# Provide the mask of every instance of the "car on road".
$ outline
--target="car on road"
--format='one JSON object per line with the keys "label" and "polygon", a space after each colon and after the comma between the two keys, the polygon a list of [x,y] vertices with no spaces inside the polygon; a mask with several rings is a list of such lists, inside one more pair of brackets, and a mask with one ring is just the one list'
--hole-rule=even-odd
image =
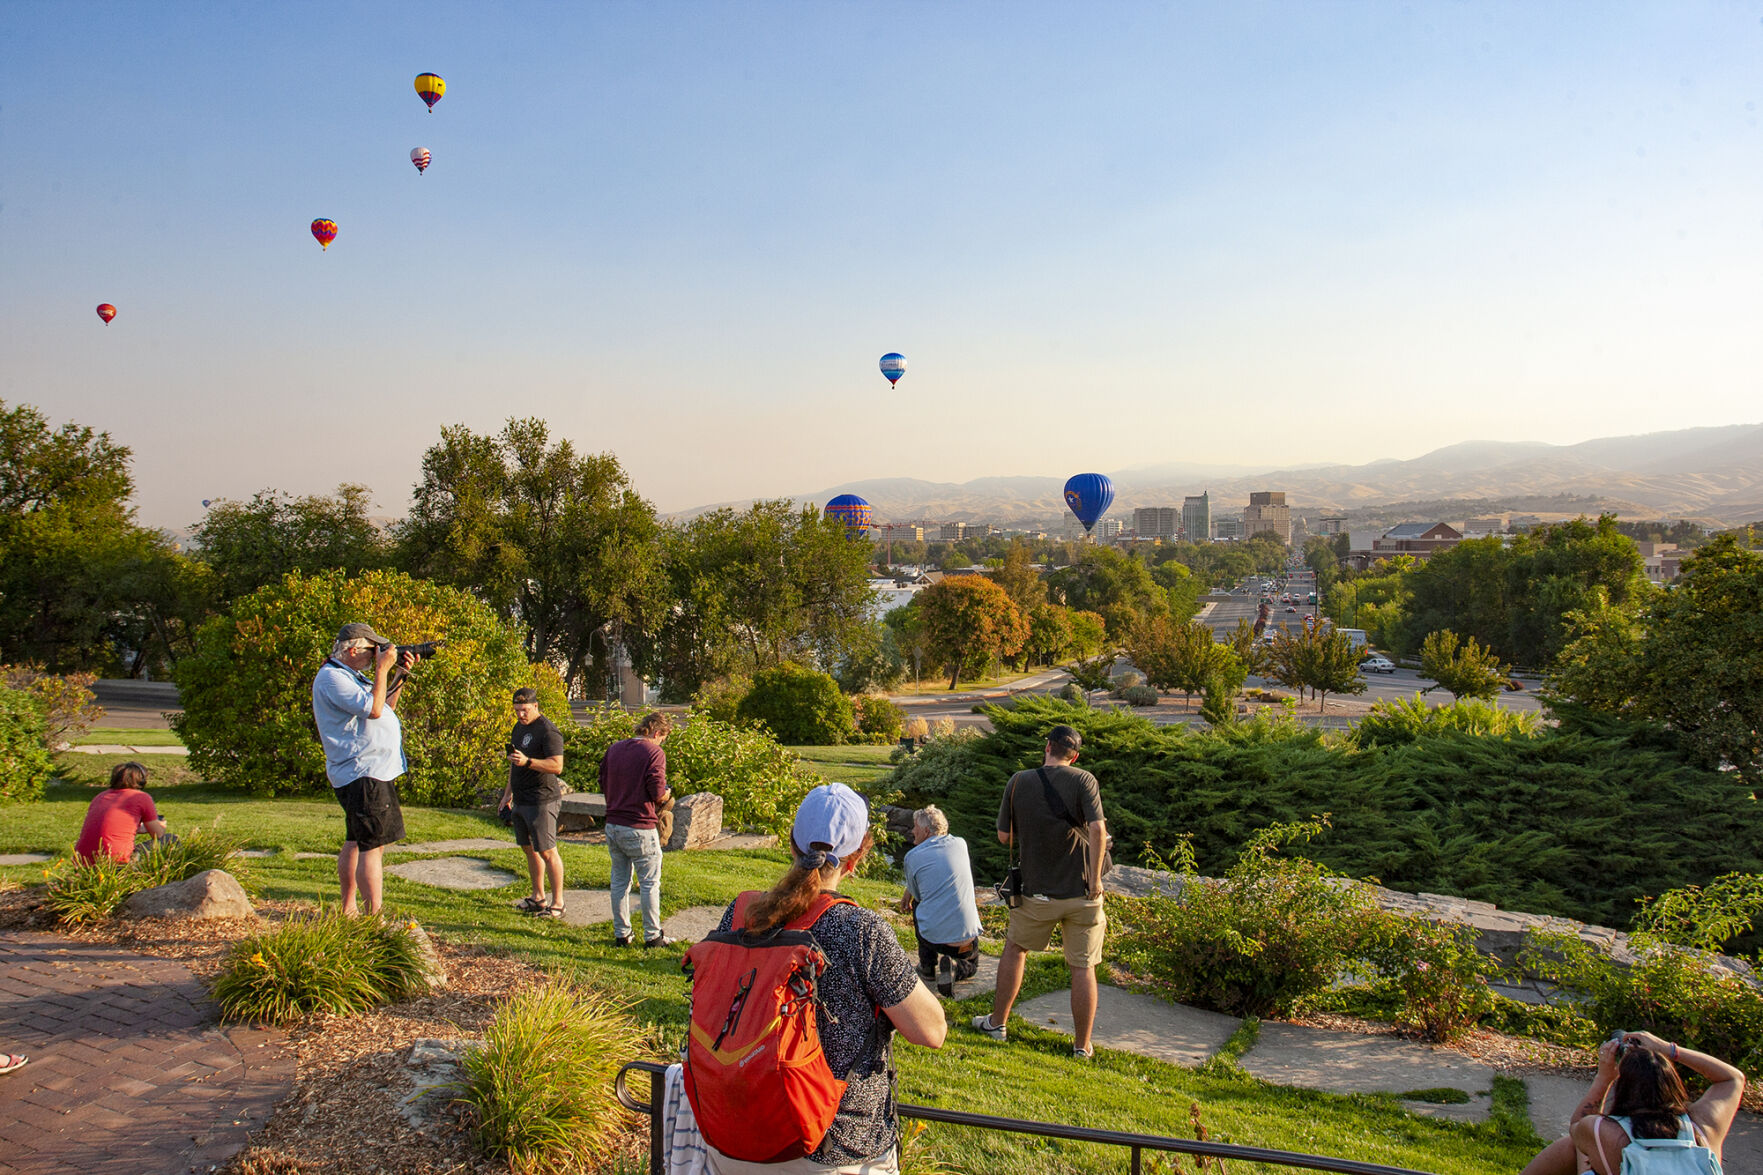
{"label": "car on road", "polygon": [[1363,672],[1372,673],[1395,673],[1396,666],[1387,658],[1381,655],[1372,654],[1361,661],[1359,667]]}
{"label": "car on road", "polygon": [[1285,608],[1285,612],[1290,613],[1294,613],[1298,612],[1298,608],[1295,606],[1289,606]]}

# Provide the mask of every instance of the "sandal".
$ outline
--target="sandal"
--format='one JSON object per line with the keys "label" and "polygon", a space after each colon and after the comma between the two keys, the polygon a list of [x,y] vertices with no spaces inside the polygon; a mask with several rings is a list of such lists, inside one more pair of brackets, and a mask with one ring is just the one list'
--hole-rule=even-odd
{"label": "sandal", "polygon": [[529,912],[536,917],[555,919],[562,919],[564,912],[564,907],[560,905],[540,905]]}
{"label": "sandal", "polygon": [[515,907],[521,912],[531,914],[537,914],[547,909],[547,903],[529,896],[522,899]]}
{"label": "sandal", "polygon": [[24,1055],[5,1053],[0,1053],[0,1074],[10,1073],[22,1067],[28,1062],[28,1058]]}

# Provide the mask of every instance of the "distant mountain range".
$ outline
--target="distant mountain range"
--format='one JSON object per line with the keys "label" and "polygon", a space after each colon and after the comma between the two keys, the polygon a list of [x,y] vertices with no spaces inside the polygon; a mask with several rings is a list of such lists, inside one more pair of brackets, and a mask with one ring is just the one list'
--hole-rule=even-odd
{"label": "distant mountain range", "polygon": [[[1261,470],[1248,466],[1177,464],[1141,466],[1107,472],[1117,489],[1110,515],[1129,523],[1133,508],[1181,504],[1183,496],[1210,490],[1214,515],[1241,510],[1252,490],[1284,490],[1294,513],[1311,519],[1342,514],[1357,522],[1448,519],[1511,512],[1561,516],[1609,511],[1630,519],[1686,518],[1720,528],[1763,519],[1763,423],[1595,439],[1565,447],[1535,442],[1468,441],[1440,448],[1412,460]],[[794,495],[795,500],[822,503],[841,493],[856,493],[871,502],[878,520],[988,522],[1002,524],[1055,523],[1064,515],[1062,476],[983,477],[959,484],[908,478],[872,478]],[[681,512],[689,517],[712,507]]]}

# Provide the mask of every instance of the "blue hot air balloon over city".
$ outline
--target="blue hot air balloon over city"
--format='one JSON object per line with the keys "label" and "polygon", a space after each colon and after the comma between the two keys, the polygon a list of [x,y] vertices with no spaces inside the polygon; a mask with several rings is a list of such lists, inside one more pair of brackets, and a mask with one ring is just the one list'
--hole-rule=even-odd
{"label": "blue hot air balloon over city", "polygon": [[1095,524],[1106,512],[1114,497],[1113,485],[1107,476],[1095,473],[1083,473],[1071,477],[1065,484],[1064,497],[1068,506],[1089,533]]}
{"label": "blue hot air balloon over city", "polygon": [[889,381],[891,386],[896,386],[899,379],[906,373],[907,361],[904,355],[896,352],[891,352],[882,356],[879,363],[881,372]]}
{"label": "blue hot air balloon over city", "polygon": [[824,515],[840,520],[845,525],[848,538],[859,539],[867,536],[871,519],[871,506],[864,498],[853,494],[842,494],[832,499],[824,509]]}

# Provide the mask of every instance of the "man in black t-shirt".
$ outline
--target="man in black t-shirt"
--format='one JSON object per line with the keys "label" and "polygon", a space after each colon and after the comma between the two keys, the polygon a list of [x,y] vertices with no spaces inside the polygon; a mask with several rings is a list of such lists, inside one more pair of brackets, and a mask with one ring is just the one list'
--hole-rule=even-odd
{"label": "man in black t-shirt", "polygon": [[1014,774],[1006,787],[997,822],[999,842],[1015,845],[1022,870],[1022,903],[1011,910],[1005,949],[999,965],[993,1011],[973,1018],[974,1027],[997,1041],[1006,1040],[1006,1022],[1022,982],[1028,952],[1047,949],[1055,926],[1060,930],[1064,956],[1070,972],[1075,1056],[1093,1056],[1091,1039],[1098,997],[1095,967],[1101,960],[1106,924],[1101,891],[1107,845],[1104,815],[1095,776],[1074,766],[1082,739],[1073,727],[1061,725],[1049,732],[1042,766]]}
{"label": "man in black t-shirt", "polygon": [[[561,731],[541,713],[535,689],[528,687],[514,691],[513,702],[516,720],[508,742],[509,779],[498,808],[512,809],[515,837],[527,858],[532,894],[520,903],[522,911],[539,916],[561,918],[563,911],[563,866],[556,839],[561,802],[564,742]],[[547,873],[552,897],[547,901],[545,887]]]}

